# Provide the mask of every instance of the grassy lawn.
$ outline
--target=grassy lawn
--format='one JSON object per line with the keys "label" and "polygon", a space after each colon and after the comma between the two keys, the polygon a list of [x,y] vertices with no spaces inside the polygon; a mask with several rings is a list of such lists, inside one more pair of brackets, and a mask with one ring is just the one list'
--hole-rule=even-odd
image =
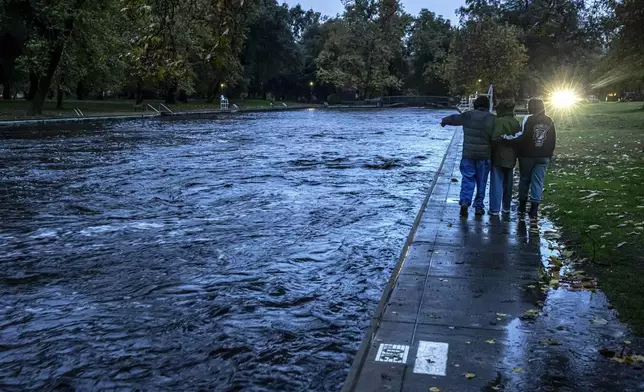
{"label": "grassy lawn", "polygon": [[[96,100],[64,100],[62,109],[55,109],[56,101],[46,101],[43,112],[43,115],[38,118],[59,117],[75,117],[74,109],[77,108],[81,110],[85,116],[122,115],[141,114],[141,111],[134,112],[134,100],[106,100],[102,101]],[[30,101],[20,100],[0,100],[0,120],[24,119],[29,118],[26,114],[30,105]],[[192,100],[187,103],[179,103],[167,106],[173,111],[214,110],[219,109],[219,99],[212,103],[208,103],[204,100]],[[236,104],[241,108],[255,109],[256,108],[270,108],[270,101],[249,99],[244,100],[238,99],[230,99],[231,105]],[[144,105],[149,104],[158,109],[162,100],[145,100]],[[287,102],[287,106],[294,106],[299,104]],[[281,102],[277,102],[275,106],[282,106]],[[153,110],[148,108],[148,113],[153,113]]]}
{"label": "grassy lawn", "polygon": [[555,159],[547,177],[545,201],[548,205],[545,212],[564,230],[567,238],[577,245],[582,256],[589,260],[591,271],[598,276],[601,288],[606,292],[624,322],[629,323],[637,333],[644,334],[644,186],[644,113],[641,102],[637,103],[600,103],[583,105],[571,115],[553,115],[557,125],[558,144]]}

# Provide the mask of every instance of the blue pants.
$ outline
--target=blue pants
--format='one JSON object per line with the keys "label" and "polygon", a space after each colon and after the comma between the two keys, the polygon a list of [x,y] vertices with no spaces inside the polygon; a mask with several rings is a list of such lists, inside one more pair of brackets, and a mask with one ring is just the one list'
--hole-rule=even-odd
{"label": "blue pants", "polygon": [[468,207],[472,205],[472,198],[476,187],[476,197],[473,204],[474,208],[484,208],[484,204],[485,192],[491,165],[491,160],[476,160],[463,158],[460,165],[460,169],[462,176],[462,180],[460,196],[460,205],[467,205]]}
{"label": "blue pants", "polygon": [[499,213],[502,205],[504,210],[508,211],[510,210],[513,187],[513,175],[514,169],[495,166],[493,166],[491,170],[490,180],[489,201],[489,208],[491,212]]}
{"label": "blue pants", "polygon": [[545,177],[550,158],[519,158],[520,172],[519,195],[519,200],[524,200],[528,198],[528,191],[530,194],[530,201],[536,203],[540,203],[542,199],[544,179]]}

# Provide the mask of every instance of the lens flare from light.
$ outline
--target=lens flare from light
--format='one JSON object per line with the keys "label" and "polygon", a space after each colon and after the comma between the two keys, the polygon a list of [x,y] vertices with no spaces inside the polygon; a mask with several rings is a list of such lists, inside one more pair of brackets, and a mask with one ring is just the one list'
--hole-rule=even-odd
{"label": "lens flare from light", "polygon": [[575,105],[579,100],[579,98],[575,92],[571,90],[557,90],[552,93],[551,101],[552,105],[557,108],[564,109],[568,109]]}

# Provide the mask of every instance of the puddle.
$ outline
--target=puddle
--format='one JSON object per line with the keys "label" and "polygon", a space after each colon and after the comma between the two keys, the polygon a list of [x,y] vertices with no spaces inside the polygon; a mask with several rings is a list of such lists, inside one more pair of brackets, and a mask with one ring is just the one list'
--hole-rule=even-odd
{"label": "puddle", "polygon": [[539,241],[543,271],[542,279],[529,287],[543,291],[544,299],[535,303],[535,308],[528,311],[521,317],[513,320],[507,327],[508,344],[504,348],[503,359],[499,367],[500,381],[488,390],[525,391],[584,391],[588,390],[641,391],[644,387],[644,362],[640,362],[643,344],[642,339],[632,336],[628,328],[620,322],[604,293],[597,287],[597,281],[584,270],[584,259],[563,243],[558,228],[546,219],[542,219],[537,226],[532,226],[525,231],[527,241]]}

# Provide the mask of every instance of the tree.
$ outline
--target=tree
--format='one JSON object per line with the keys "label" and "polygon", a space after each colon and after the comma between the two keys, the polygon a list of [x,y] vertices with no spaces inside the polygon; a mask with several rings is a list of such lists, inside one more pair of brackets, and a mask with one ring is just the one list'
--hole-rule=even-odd
{"label": "tree", "polygon": [[644,39],[644,9],[637,0],[607,0],[604,4],[611,12],[609,25],[614,33],[608,52],[601,65],[602,72],[592,87],[599,88],[618,85],[638,85],[641,89],[644,84]]}
{"label": "tree", "polygon": [[354,90],[367,99],[375,92],[383,92],[389,88],[399,88],[403,82],[392,70],[392,65],[397,56],[402,50],[402,39],[405,32],[405,24],[408,20],[402,12],[402,8],[397,0],[357,0],[353,1],[345,1],[345,12],[343,18],[335,22],[323,49],[317,59],[317,77],[341,89]]}
{"label": "tree", "polygon": [[0,0],[0,48],[3,48],[0,52],[0,82],[3,86],[3,99],[12,99],[11,95],[18,73],[16,70],[16,63],[19,56],[22,55],[28,32],[24,20],[21,16],[22,10],[21,4],[14,2],[9,2]]}
{"label": "tree", "polygon": [[64,0],[53,2],[38,2],[23,0],[5,0],[3,6],[9,9],[19,9],[28,33],[28,37],[23,54],[19,60],[20,64],[30,72],[37,84],[34,88],[34,94],[29,114],[34,115],[41,113],[47,95],[62,58],[66,45],[70,41],[75,30],[75,25],[79,19],[85,18],[102,9],[104,4],[111,0],[99,0],[90,4],[85,0]]}
{"label": "tree", "polygon": [[280,6],[275,0],[262,0],[258,14],[250,26],[246,43],[242,55],[242,61],[244,68],[244,82],[252,95],[266,97],[268,92],[277,92],[284,96],[286,90],[294,87],[294,74],[300,73],[303,65],[301,56],[293,34],[293,27],[289,8],[285,4]]}
{"label": "tree", "polygon": [[197,91],[201,93],[204,85],[206,87],[205,94],[209,103],[213,101],[222,85],[226,87],[233,87],[243,76],[243,66],[241,62],[241,56],[247,37],[250,25],[257,16],[259,1],[255,0],[240,1],[236,0],[216,0],[210,2],[197,16],[196,22],[204,26],[203,34],[200,38],[203,42],[196,53],[194,53],[195,71],[197,75]]}
{"label": "tree", "polygon": [[519,33],[515,27],[500,24],[489,19],[474,21],[469,21],[459,29],[455,33],[445,67],[445,77],[450,83],[451,88],[454,93],[467,94],[477,90],[487,90],[487,85],[494,83],[496,91],[507,94],[516,92],[519,86],[519,78],[527,63],[526,47],[517,39]]}
{"label": "tree", "polygon": [[460,9],[461,22],[484,20],[493,20],[500,24],[507,24],[517,28],[519,40],[527,47],[528,67],[521,79],[521,88],[529,95],[537,93],[547,84],[554,82],[563,75],[573,75],[578,84],[587,84],[586,78],[600,53],[602,44],[598,20],[594,9],[588,0],[466,0],[466,6]]}
{"label": "tree", "polygon": [[450,21],[436,16],[433,12],[423,9],[413,23],[408,44],[409,58],[411,65],[411,71],[408,77],[407,85],[423,94],[440,95],[448,94],[448,83],[443,77],[443,68],[449,49],[452,36],[452,30]]}

